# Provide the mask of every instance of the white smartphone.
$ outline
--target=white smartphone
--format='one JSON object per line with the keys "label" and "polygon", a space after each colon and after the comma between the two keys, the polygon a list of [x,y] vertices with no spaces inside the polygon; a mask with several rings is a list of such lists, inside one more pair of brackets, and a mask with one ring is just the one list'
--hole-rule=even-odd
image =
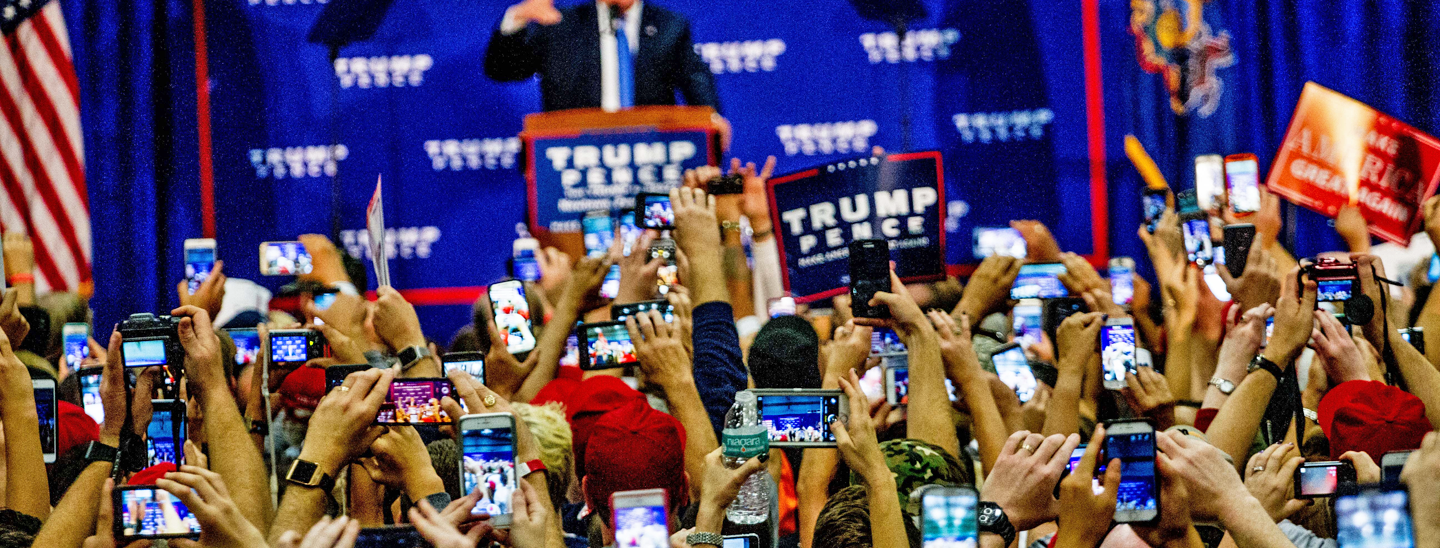
{"label": "white smartphone", "polygon": [[990,358],[1000,380],[1015,392],[1021,403],[1028,402],[1034,395],[1038,387],[1038,383],[1023,348],[1013,342],[1000,347]]}
{"label": "white smartphone", "polygon": [[945,548],[972,547],[977,545],[978,533],[978,492],[971,487],[933,486],[921,491],[921,532],[923,548]]}
{"label": "white smartphone", "polygon": [[1225,191],[1224,157],[1218,154],[1198,155],[1194,160],[1195,172],[1195,187],[1197,203],[1201,210],[1210,211],[1216,206],[1216,197],[1222,197]]}
{"label": "white smartphone", "polygon": [[1103,385],[1106,389],[1119,390],[1126,387],[1125,376],[1127,372],[1135,373],[1136,369],[1136,333],[1132,318],[1112,318],[1106,322],[1101,333],[1101,345],[1103,374]]}
{"label": "white smartphone", "polygon": [[1023,299],[1013,309],[1012,325],[1014,333],[1015,341],[1020,343],[1023,348],[1027,349],[1042,342],[1043,328],[1042,316],[1043,306],[1041,299]]}
{"label": "white smartphone", "polygon": [[505,342],[508,351],[514,354],[531,351],[535,347],[536,339],[532,330],[531,315],[523,284],[521,280],[508,280],[490,285],[488,289],[495,325]]}
{"label": "white smartphone", "polygon": [[541,279],[541,272],[537,257],[540,247],[538,240],[531,238],[519,238],[513,242],[512,247],[513,277],[523,281],[537,281]]}
{"label": "white smartphone", "polygon": [[830,424],[848,415],[848,400],[840,390],[811,389],[754,389],[762,422],[766,424],[771,447],[836,447],[836,439],[830,428]]}
{"label": "white smartphone", "polygon": [[73,371],[77,370],[84,359],[89,356],[89,347],[88,343],[89,331],[89,325],[85,323],[66,323],[62,328],[62,340],[65,358],[68,367]]}
{"label": "white smartphone", "polygon": [[185,276],[189,293],[194,294],[202,283],[208,278],[214,267],[216,243],[214,239],[206,238],[193,238],[184,240]]}
{"label": "white smartphone", "polygon": [[478,492],[480,497],[471,514],[489,514],[492,526],[503,527],[510,525],[512,512],[511,504],[513,495],[518,492],[515,456],[515,417],[508,413],[487,413],[462,416],[459,422],[461,448],[460,471],[464,494]]}
{"label": "white smartphone", "polygon": [[84,411],[99,425],[104,424],[104,409],[100,391],[100,386],[102,379],[103,367],[97,366],[80,369],[73,373],[78,378],[82,404]]}
{"label": "white smartphone", "polygon": [[1109,261],[1108,272],[1113,302],[1128,309],[1133,301],[1134,293],[1133,275],[1135,271],[1135,261],[1129,257],[1115,257]]}
{"label": "white smartphone", "polygon": [[1114,516],[1114,522],[1121,523],[1148,522],[1159,518],[1159,478],[1156,472],[1156,444],[1154,428],[1148,421],[1120,421],[1107,424],[1102,463],[1118,457],[1121,461],[1121,476]]}
{"label": "white smartphone", "polygon": [[56,385],[55,381],[50,379],[31,379],[39,425],[40,440],[45,464],[51,464],[57,461],[57,418]]}
{"label": "white smartphone", "polygon": [[642,490],[615,492],[611,499],[616,546],[629,547],[669,547],[668,499],[664,489],[646,489]]}
{"label": "white smartphone", "polygon": [[259,249],[260,271],[262,275],[271,276],[309,274],[313,266],[311,256],[300,241],[287,241],[285,242],[262,242]]}

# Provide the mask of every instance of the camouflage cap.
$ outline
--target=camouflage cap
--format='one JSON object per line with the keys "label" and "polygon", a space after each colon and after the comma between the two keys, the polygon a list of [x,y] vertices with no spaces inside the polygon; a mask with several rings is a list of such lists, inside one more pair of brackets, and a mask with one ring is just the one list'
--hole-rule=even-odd
{"label": "camouflage cap", "polygon": [[[911,505],[911,495],[925,485],[942,485],[951,486],[974,485],[973,471],[958,459],[938,446],[914,439],[900,439],[883,442],[880,446],[888,467],[894,475],[900,506],[912,515],[919,515],[919,498]],[[851,485],[863,485],[863,480],[852,471]]]}

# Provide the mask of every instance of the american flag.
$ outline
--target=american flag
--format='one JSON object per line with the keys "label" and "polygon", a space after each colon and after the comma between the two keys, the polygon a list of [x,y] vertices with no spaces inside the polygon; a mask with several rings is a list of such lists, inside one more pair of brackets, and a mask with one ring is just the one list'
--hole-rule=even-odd
{"label": "american flag", "polygon": [[84,160],[79,113],[79,92],[66,28],[58,0],[0,0],[0,30],[5,42],[0,49],[0,187],[0,228],[7,232],[23,232],[31,237],[35,252],[37,290],[53,290],[88,291],[90,287],[91,233],[84,173]]}

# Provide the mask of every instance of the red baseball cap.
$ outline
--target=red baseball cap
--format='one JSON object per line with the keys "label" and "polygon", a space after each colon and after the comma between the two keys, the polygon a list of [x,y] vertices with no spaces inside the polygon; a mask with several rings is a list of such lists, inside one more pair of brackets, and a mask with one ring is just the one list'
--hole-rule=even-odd
{"label": "red baseball cap", "polygon": [[1398,388],[1374,381],[1355,380],[1342,383],[1329,391],[1321,400],[1317,411],[1319,424],[1329,439],[1331,457],[1335,458],[1348,451],[1364,451],[1377,460],[1387,452],[1419,448],[1424,437],[1432,428],[1425,414],[1425,405],[1419,398]]}
{"label": "red baseball cap", "polygon": [[587,444],[595,424],[601,416],[636,401],[648,405],[645,396],[625,383],[620,378],[601,374],[582,381],[569,395],[565,402],[566,413],[572,432],[572,448],[574,454],[576,477],[583,477],[586,471],[585,462]]}
{"label": "red baseball cap", "polygon": [[59,401],[57,407],[57,420],[56,449],[57,455],[63,455],[73,448],[91,441],[98,441],[99,432],[97,423],[81,407],[66,401]]}
{"label": "red baseball cap", "polygon": [[134,474],[127,480],[126,485],[154,485],[158,479],[163,479],[167,473],[178,471],[175,463],[166,462],[162,462],[153,466],[144,469]]}
{"label": "red baseball cap", "polygon": [[557,402],[564,404],[568,401],[570,397],[580,385],[582,382],[576,379],[562,378],[558,377],[545,385],[530,402],[531,405],[542,405],[552,402]]}
{"label": "red baseball cap", "polygon": [[278,391],[281,397],[280,401],[282,406],[292,409],[313,411],[325,394],[326,382],[325,371],[322,367],[305,366],[296,369],[286,376]]}
{"label": "red baseball cap", "polygon": [[584,477],[587,502],[609,523],[610,517],[609,499],[613,493],[632,490],[662,488],[666,489],[671,509],[688,503],[688,485],[684,467],[685,430],[678,420],[667,414],[652,409],[646,400],[638,400],[605,414],[594,424],[586,452],[586,461],[590,463],[590,469]]}

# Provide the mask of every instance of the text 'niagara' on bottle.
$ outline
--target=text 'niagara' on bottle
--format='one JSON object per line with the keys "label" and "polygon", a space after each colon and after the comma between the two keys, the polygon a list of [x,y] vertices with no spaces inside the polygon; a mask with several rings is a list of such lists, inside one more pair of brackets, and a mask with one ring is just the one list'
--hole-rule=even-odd
{"label": "text 'niagara' on bottle", "polygon": [[[727,413],[722,438],[725,465],[731,469],[738,468],[751,458],[766,454],[769,449],[768,430],[760,419],[756,395],[746,390],[736,393],[735,402]],[[767,474],[760,472],[751,475],[742,485],[736,498],[727,509],[727,519],[736,524],[745,525],[763,523],[770,513],[770,490],[766,484]]]}

